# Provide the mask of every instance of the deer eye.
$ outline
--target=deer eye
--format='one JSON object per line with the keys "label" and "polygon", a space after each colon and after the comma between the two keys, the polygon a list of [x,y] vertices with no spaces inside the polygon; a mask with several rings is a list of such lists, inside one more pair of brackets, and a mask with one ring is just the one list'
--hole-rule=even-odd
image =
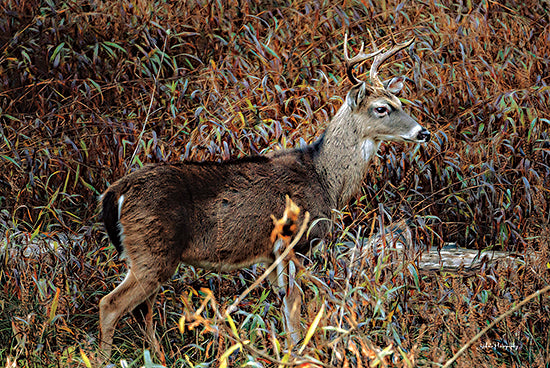
{"label": "deer eye", "polygon": [[380,106],[375,108],[376,113],[380,115],[386,115],[388,112],[388,108],[384,106]]}

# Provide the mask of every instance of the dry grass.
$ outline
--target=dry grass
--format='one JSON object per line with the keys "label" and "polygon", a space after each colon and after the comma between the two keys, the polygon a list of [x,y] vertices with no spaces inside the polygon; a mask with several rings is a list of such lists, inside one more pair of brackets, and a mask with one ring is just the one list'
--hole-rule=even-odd
{"label": "dry grass", "polygon": [[[405,73],[412,81],[402,97],[414,116],[433,132],[433,142],[423,147],[385,146],[365,181],[364,190],[352,205],[344,209],[331,239],[311,256],[309,271],[326,285],[326,291],[307,283],[304,322],[311,324],[321,309],[325,310],[314,335],[298,358],[314,359],[325,365],[364,367],[386,353],[379,366],[441,365],[488,324],[530,294],[548,285],[550,154],[549,123],[550,27],[547,4],[536,1],[416,2],[376,1],[214,2],[31,0],[7,0],[0,4],[0,224],[2,235],[0,282],[0,364],[29,367],[85,365],[97,347],[97,301],[117,284],[124,270],[96,221],[96,198],[112,181],[146,162],[225,159],[311,142],[334,114],[350,86],[341,67],[343,34],[348,31],[356,44],[371,32],[380,45],[416,35],[415,54],[399,58],[381,71],[384,77]],[[216,308],[223,308],[261,272],[255,268],[223,276],[182,266],[175,281],[164,289],[157,304],[157,326],[168,367],[207,366],[239,342],[229,325],[214,318]],[[419,272],[412,261],[393,263],[372,254],[350,269],[346,241],[368,233],[383,209],[385,222],[409,218],[417,242],[435,247],[451,241],[473,249],[493,247],[522,254],[538,251],[541,257],[511,267],[499,265],[486,266],[476,274]],[[549,298],[544,294],[502,321],[458,360],[457,366],[541,366],[549,363]],[[278,366],[269,359],[285,360],[276,343],[283,341],[277,297],[258,288],[239,307],[234,319],[243,345],[228,358],[231,365]],[[142,358],[143,347],[131,317],[121,323],[115,360]],[[211,297],[197,292],[203,285],[213,291]],[[182,315],[189,316],[184,330],[178,327]],[[209,297],[201,313],[195,311]]]}

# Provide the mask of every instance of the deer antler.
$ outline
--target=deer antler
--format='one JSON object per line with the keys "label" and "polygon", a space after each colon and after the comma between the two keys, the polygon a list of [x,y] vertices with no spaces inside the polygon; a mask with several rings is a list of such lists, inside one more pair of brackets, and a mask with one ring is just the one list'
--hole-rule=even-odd
{"label": "deer antler", "polygon": [[370,78],[372,82],[376,88],[384,88],[382,82],[378,76],[378,68],[389,58],[401,50],[410,46],[414,41],[414,36],[412,39],[404,43],[394,45],[391,49],[387,51],[380,55],[376,55],[370,69]]}
{"label": "deer antler", "polygon": [[362,43],[361,49],[357,55],[350,59],[347,48],[347,44],[348,36],[346,32],[344,43],[344,55],[347,66],[346,72],[349,79],[354,85],[361,83],[361,81],[356,78],[353,73],[353,68],[358,64],[370,58],[379,54],[383,50],[378,50],[372,53],[368,54],[363,54],[364,48],[364,43]]}

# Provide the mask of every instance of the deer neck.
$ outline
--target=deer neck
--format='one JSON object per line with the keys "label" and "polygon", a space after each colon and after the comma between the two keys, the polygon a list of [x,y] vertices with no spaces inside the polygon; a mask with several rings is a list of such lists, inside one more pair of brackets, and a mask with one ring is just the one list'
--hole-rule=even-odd
{"label": "deer neck", "polygon": [[361,137],[356,134],[359,122],[354,118],[349,107],[345,103],[335,115],[325,132],[324,137],[315,160],[316,169],[320,176],[324,178],[329,192],[333,208],[339,209],[346,205],[349,201],[360,189],[370,161],[375,155],[381,142],[369,138]]}

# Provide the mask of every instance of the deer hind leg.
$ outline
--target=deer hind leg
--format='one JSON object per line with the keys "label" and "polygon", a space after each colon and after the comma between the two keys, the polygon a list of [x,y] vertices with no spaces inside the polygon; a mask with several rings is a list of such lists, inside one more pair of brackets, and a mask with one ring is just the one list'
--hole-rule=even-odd
{"label": "deer hind leg", "polygon": [[147,341],[148,345],[157,353],[161,354],[160,346],[156,337],[155,328],[153,322],[153,308],[158,292],[158,288],[154,293],[143,302],[136,307],[132,312],[134,316],[138,321],[143,322],[144,327],[144,331]]}
{"label": "deer hind leg", "polygon": [[148,270],[141,272],[135,272],[131,267],[126,277],[123,282],[119,285],[109,294],[101,299],[100,304],[100,339],[101,349],[106,358],[110,357],[114,333],[117,323],[122,316],[131,311],[144,302],[148,310],[145,316],[146,332],[154,334],[152,323],[152,307],[158,289],[163,281],[158,275]]}

